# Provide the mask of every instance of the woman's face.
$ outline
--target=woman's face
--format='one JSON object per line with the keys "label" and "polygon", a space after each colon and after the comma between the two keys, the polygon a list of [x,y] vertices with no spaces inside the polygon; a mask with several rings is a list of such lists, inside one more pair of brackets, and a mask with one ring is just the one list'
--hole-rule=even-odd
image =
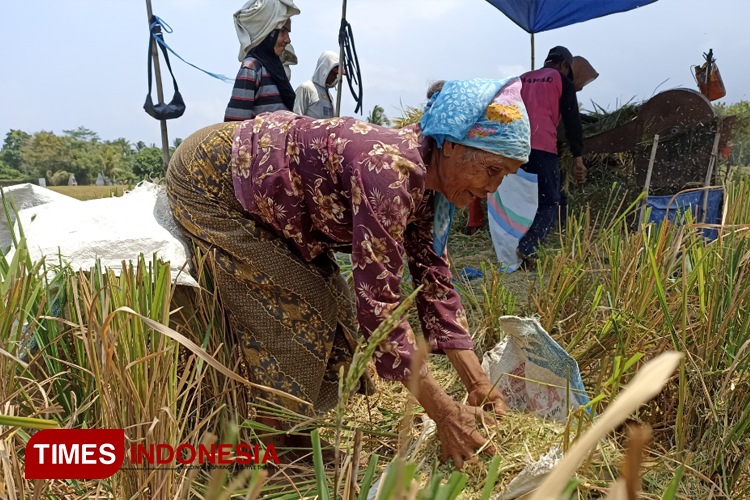
{"label": "woman's face", "polygon": [[281,28],[277,37],[276,42],[274,47],[274,51],[277,56],[281,57],[284,52],[286,47],[291,41],[290,37],[291,27],[291,19],[288,19]]}
{"label": "woman's face", "polygon": [[445,195],[448,200],[458,207],[468,206],[475,198],[483,198],[488,194],[495,192],[506,175],[516,173],[521,165],[521,161],[501,156],[450,142],[445,140],[442,148],[436,150],[431,162],[436,169],[440,185],[435,189]]}

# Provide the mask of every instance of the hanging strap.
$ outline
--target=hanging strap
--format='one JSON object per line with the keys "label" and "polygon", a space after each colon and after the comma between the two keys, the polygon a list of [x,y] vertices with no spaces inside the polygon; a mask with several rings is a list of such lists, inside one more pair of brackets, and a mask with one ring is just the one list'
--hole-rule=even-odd
{"label": "hanging strap", "polygon": [[[163,35],[161,31],[162,24],[155,22],[156,16],[152,16],[151,31],[151,36],[149,40],[148,61],[148,93],[151,94],[152,88],[152,75],[153,53],[153,43],[154,39],[163,43]],[[175,93],[179,93],[178,86],[172,70],[167,51],[164,46],[160,46],[168,69],[172,78]],[[168,25],[164,25],[170,30],[166,32],[172,32]]]}
{"label": "hanging strap", "polygon": [[357,105],[354,111],[355,113],[360,112],[361,114],[363,99],[363,91],[360,67],[354,43],[353,34],[351,26],[345,19],[342,19],[339,35],[339,42],[344,50],[344,60],[340,62],[344,69],[347,82],[353,97]]}
{"label": "hanging strap", "polygon": [[172,33],[173,30],[167,23],[157,16],[153,15],[150,27],[152,35],[160,45],[163,51],[168,50],[178,58],[190,66],[212,77],[227,83],[234,83],[234,79],[229,78],[221,74],[218,74],[207,71],[187,61],[174,51],[165,41],[161,32],[156,30],[163,28],[165,33]]}

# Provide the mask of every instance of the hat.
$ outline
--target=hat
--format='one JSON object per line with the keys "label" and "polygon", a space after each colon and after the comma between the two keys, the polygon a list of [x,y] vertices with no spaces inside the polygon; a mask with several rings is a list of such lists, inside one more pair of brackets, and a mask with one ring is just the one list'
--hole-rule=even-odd
{"label": "hat", "polygon": [[589,61],[580,56],[574,56],[571,68],[575,74],[575,78],[572,79],[577,92],[582,90],[587,85],[596,79],[599,75],[589,62]]}
{"label": "hat", "polygon": [[571,69],[570,79],[573,80],[573,72],[572,68],[573,64],[573,57],[571,52],[566,48],[562,46],[556,46],[550,50],[545,60],[545,64],[549,62],[555,62],[566,61]]}
{"label": "hat", "polygon": [[274,29],[279,29],[291,17],[300,13],[293,0],[248,0],[241,9],[234,13],[234,23],[240,46],[238,61],[243,62],[249,50],[259,45]]}

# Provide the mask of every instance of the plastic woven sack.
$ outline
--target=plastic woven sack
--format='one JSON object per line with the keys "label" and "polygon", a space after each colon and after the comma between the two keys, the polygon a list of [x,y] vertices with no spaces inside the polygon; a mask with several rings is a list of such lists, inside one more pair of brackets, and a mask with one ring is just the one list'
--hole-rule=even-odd
{"label": "plastic woven sack", "polygon": [[[586,404],[589,400],[586,394],[577,364],[571,356],[551,338],[536,319],[511,316],[502,316],[500,320],[500,326],[506,336],[497,346],[484,355],[482,366],[493,384],[497,381],[497,387],[505,398],[506,403],[511,409],[528,412],[565,424],[567,420],[566,400],[572,410]],[[570,390],[568,394],[568,376]]]}

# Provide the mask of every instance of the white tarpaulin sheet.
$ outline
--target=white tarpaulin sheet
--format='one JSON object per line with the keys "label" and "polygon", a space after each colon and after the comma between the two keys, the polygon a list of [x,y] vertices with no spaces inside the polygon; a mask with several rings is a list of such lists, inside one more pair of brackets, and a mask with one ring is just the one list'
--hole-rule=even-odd
{"label": "white tarpaulin sheet", "polygon": [[[2,188],[4,194],[8,205],[11,224],[15,224],[16,218],[10,204],[11,196],[14,201],[16,206],[19,211],[41,205],[54,202],[67,203],[81,203],[80,201],[39,186],[29,183]],[[10,228],[8,224],[8,219],[0,204],[0,251],[7,251],[12,245],[12,237]]]}
{"label": "white tarpaulin sheet", "polygon": [[[148,259],[155,253],[164,261],[170,262],[173,282],[182,285],[197,287],[197,283],[190,273],[191,250],[174,221],[164,188],[147,181],[122,196],[80,202],[59,194],[65,199],[37,205],[22,210],[19,205],[19,219],[25,233],[31,260],[36,261],[45,256],[54,263],[60,254],[75,269],[89,270],[99,258],[102,264],[117,273],[121,271],[123,261],[136,261],[141,253]],[[187,261],[187,266],[179,273]]]}

